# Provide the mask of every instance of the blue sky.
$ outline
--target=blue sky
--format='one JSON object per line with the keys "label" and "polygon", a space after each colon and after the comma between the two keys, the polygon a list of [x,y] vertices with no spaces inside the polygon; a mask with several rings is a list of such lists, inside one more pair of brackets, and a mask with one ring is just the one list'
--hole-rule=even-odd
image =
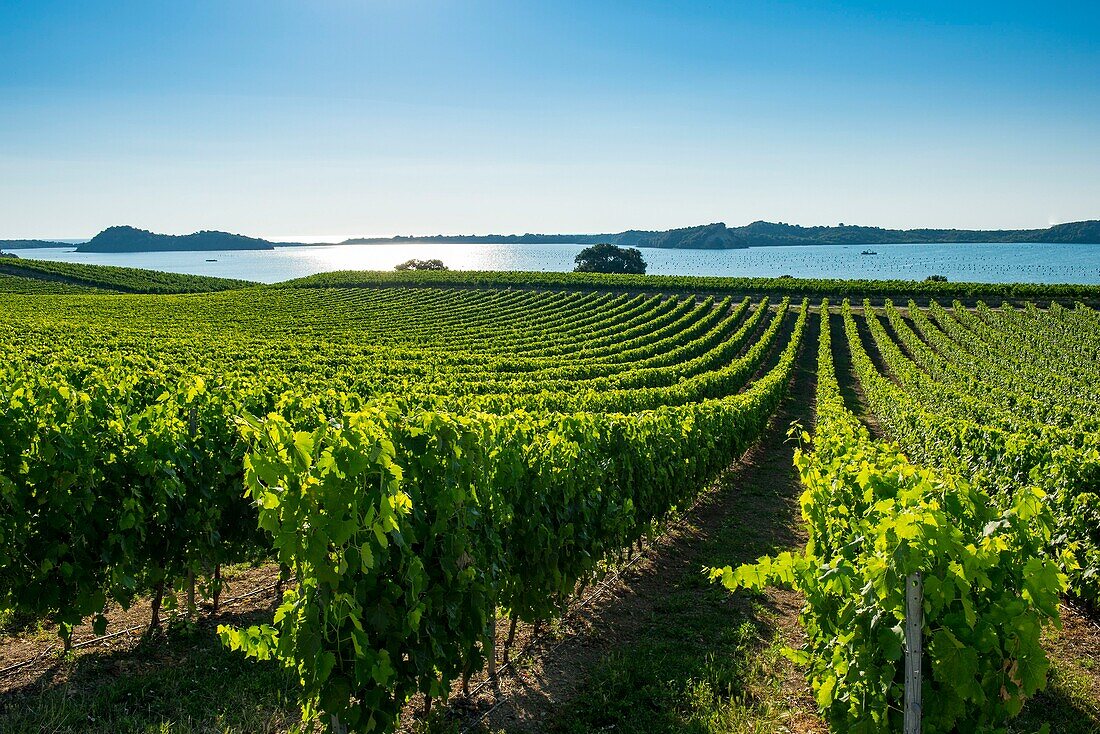
{"label": "blue sky", "polygon": [[1092,3],[666,2],[502,2],[430,0],[15,2],[0,0],[0,237],[88,236],[111,224],[127,223],[166,232],[222,229],[266,236],[325,236],[536,231],[581,232],[673,227],[713,221],[741,224],[757,219],[813,224],[844,222],[887,226],[1030,227],[1100,216],[1100,12]]}

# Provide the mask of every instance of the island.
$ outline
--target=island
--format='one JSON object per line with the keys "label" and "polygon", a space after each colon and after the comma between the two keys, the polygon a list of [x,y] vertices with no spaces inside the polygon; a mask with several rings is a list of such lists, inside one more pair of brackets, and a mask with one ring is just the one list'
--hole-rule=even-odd
{"label": "island", "polygon": [[180,251],[272,250],[277,245],[266,240],[218,231],[202,231],[187,235],[174,235],[160,234],[128,226],[115,226],[105,229],[89,241],[76,247],[76,252],[103,253]]}

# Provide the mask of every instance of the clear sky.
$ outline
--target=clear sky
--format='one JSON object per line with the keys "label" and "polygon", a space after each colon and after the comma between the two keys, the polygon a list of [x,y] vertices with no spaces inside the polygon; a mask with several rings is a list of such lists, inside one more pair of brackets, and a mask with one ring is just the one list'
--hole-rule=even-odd
{"label": "clear sky", "polygon": [[1100,216],[1100,13],[1094,2],[737,2],[398,0],[226,0],[74,2],[0,0],[0,237],[86,237],[111,224],[129,224],[171,233],[218,229],[275,237],[507,232],[596,232],[763,219],[808,224],[862,223],[885,226],[1032,227]]}

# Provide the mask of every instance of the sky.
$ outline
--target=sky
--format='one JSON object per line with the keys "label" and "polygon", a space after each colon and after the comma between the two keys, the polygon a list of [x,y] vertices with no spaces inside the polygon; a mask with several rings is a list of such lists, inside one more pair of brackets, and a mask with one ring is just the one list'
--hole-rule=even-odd
{"label": "sky", "polygon": [[1023,228],[1100,217],[1100,7],[1090,2],[739,2],[403,0],[0,1],[0,238],[90,236],[109,225],[126,224],[173,234],[211,228],[279,239],[446,233],[598,232],[670,228],[717,221],[738,225],[761,219],[811,225],[843,222],[893,227]]}

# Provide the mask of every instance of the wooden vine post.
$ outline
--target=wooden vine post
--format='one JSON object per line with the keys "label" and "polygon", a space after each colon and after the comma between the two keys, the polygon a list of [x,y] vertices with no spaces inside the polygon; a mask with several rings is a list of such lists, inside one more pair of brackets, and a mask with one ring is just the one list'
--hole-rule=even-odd
{"label": "wooden vine post", "polygon": [[[196,576],[193,568],[189,568],[187,572],[186,582],[187,586],[187,618],[191,619],[196,616],[197,607],[196,604]],[[193,404],[189,411],[189,418],[188,422],[190,439],[193,443],[198,435],[197,416],[197,411]]]}
{"label": "wooden vine post", "polygon": [[496,659],[496,606],[495,602],[490,606],[489,621],[487,659],[488,671],[488,675],[493,684],[494,688],[498,685],[497,674]]}
{"label": "wooden vine post", "polygon": [[196,613],[196,578],[193,569],[187,572],[187,614],[188,618],[194,617]]}
{"label": "wooden vine post", "polygon": [[514,611],[510,616],[511,616],[509,629],[503,652],[503,662],[507,664],[510,660],[510,652],[513,644],[517,626],[518,618]]}
{"label": "wooden vine post", "polygon": [[163,578],[156,583],[151,603],[151,617],[147,635],[151,635],[160,628],[160,613],[163,600],[165,583]]}
{"label": "wooden vine post", "polygon": [[921,691],[922,675],[921,671],[923,610],[923,591],[921,573],[915,572],[906,577],[905,616],[905,657],[904,734],[921,734]]}

